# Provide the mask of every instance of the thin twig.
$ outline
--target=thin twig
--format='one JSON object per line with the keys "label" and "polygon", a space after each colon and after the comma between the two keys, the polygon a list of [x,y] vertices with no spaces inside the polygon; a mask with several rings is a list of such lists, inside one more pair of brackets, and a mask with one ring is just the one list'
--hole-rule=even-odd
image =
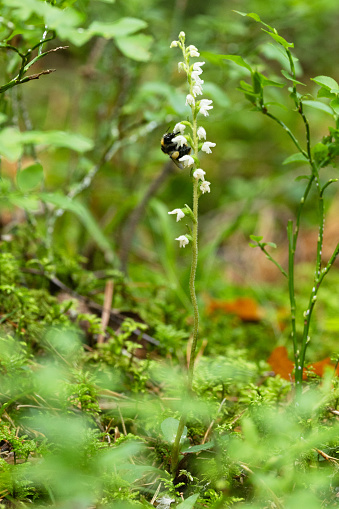
{"label": "thin twig", "polygon": [[154,503],[159,493],[162,483],[160,482],[150,502],[151,505],[154,505]]}
{"label": "thin twig", "polygon": [[321,450],[317,448],[314,448],[315,451],[326,460],[335,465],[338,466],[339,462],[339,460],[338,459],[328,455],[324,452]]}
{"label": "thin twig", "polygon": [[28,76],[22,79],[20,82],[21,83],[27,82],[32,80],[39,79],[41,75],[51,74],[51,73],[56,71],[56,69],[47,69],[49,70],[44,70],[38,73],[31,75]]}

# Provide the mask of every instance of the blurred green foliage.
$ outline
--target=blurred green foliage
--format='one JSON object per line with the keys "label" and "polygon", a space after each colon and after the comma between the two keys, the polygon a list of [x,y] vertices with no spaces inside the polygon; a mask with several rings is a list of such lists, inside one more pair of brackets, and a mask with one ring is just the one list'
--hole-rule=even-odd
{"label": "blurred green foliage", "polygon": [[[182,1],[138,0],[0,0],[0,125],[1,178],[0,183],[0,506],[114,507],[203,508],[253,507],[298,508],[336,507],[338,498],[338,381],[329,373],[306,384],[302,406],[293,406],[290,381],[272,376],[265,361],[276,345],[287,343],[289,332],[279,316],[286,311],[287,295],[279,275],[269,273],[268,265],[247,249],[250,234],[261,235],[277,244],[281,265],[287,264],[280,247],[286,243],[285,223],[294,214],[305,184],[293,179],[301,173],[297,161],[283,165],[294,152],[291,140],[264,116],[249,111],[248,102],[237,89],[240,81],[248,82],[249,69],[226,61],[219,55],[239,55],[266,78],[283,82],[284,60],[252,20],[240,16],[233,11],[255,12],[293,44],[298,80],[306,84],[305,93],[316,95],[320,86],[331,95],[330,84],[309,79],[329,75],[338,81],[338,4],[336,0],[283,0],[274,3],[257,0]],[[183,399],[186,347],[190,332],[190,306],[187,291],[189,253],[173,245],[177,233],[167,213],[190,196],[190,180],[169,165],[160,148],[161,135],[186,115],[185,90],[174,53],[168,46],[182,29],[199,49],[206,68],[204,90],[214,102],[214,115],[203,123],[217,148],[205,164],[214,190],[201,204],[201,247],[197,283],[202,311],[201,348],[205,353],[198,363],[192,399]],[[310,358],[317,360],[337,351],[338,317],[338,274],[335,269],[324,285],[311,332]],[[210,296],[228,301],[242,295],[254,299],[266,311],[258,321],[244,322],[235,314],[208,314]],[[297,280],[301,308],[306,309],[311,271],[308,263],[316,217],[311,199],[303,226],[306,230],[299,259]],[[315,157],[332,159],[336,136],[329,137],[327,112],[309,109],[313,143],[326,137],[315,149]],[[303,131],[284,88],[271,87],[268,95],[284,122],[297,134]],[[188,411],[187,436],[183,442],[177,479],[170,478],[171,437],[183,410]],[[113,317],[103,332],[101,315],[107,281],[114,281]],[[336,185],[328,188],[330,225],[336,224]],[[129,278],[119,270],[127,266]]]}

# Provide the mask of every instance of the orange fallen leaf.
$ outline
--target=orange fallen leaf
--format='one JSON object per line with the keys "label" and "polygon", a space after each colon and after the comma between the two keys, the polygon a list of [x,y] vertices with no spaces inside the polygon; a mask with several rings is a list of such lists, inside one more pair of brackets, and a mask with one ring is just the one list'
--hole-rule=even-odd
{"label": "orange fallen leaf", "polygon": [[[323,376],[325,368],[328,367],[335,368],[334,364],[332,363],[330,358],[329,357],[317,362],[315,362],[310,364],[307,369],[310,370],[319,376]],[[336,373],[338,376],[339,374],[339,369],[337,366]]]}
{"label": "orange fallen leaf", "polygon": [[226,313],[234,314],[242,320],[256,322],[261,320],[263,316],[263,313],[254,299],[249,297],[239,297],[233,300],[211,299],[210,300],[207,307],[207,313],[212,314],[217,311],[222,311]]}
{"label": "orange fallen leaf", "polygon": [[[286,380],[290,380],[294,378],[292,375],[294,368],[294,364],[288,357],[287,349],[283,346],[279,346],[274,349],[271,354],[267,361],[276,375],[279,375]],[[317,376],[323,376],[325,368],[329,366],[334,369],[335,366],[331,363],[331,359],[329,357],[319,361],[308,365],[306,370],[304,367],[303,374],[303,380],[307,380],[307,370],[314,372]],[[339,367],[337,367],[336,374],[339,375]]]}
{"label": "orange fallen leaf", "polygon": [[276,375],[279,375],[286,380],[290,380],[291,378],[294,367],[294,363],[289,359],[286,347],[280,346],[274,349],[271,354],[267,361]]}

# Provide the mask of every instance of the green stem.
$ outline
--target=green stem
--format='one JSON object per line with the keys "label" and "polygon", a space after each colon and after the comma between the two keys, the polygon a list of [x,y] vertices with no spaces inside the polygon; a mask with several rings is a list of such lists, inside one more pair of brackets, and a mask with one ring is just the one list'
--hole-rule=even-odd
{"label": "green stem", "polygon": [[280,271],[287,279],[288,277],[288,275],[281,265],[268,253],[264,246],[259,243],[258,246],[259,246],[261,250],[266,256]]}
{"label": "green stem", "polygon": [[173,445],[171,459],[171,472],[173,479],[175,478],[179,457],[180,444],[180,440],[184,430],[186,419],[186,413],[182,413],[180,419],[178,428],[175,440]]}
{"label": "green stem", "polygon": [[293,233],[293,221],[289,219],[287,228],[288,238],[289,257],[288,266],[288,275],[289,297],[290,301],[291,321],[291,332],[293,344],[294,351],[295,365],[297,364],[298,355],[298,351],[296,329],[296,303],[295,299],[294,276],[294,267],[295,245],[295,237]]}
{"label": "green stem", "polygon": [[270,118],[279,124],[286,132],[292,140],[295,145],[301,154],[308,160],[308,155],[306,151],[302,149],[301,145],[300,144],[297,139],[292,132],[286,125],[285,123],[267,111],[263,110],[263,113]]}
{"label": "green stem", "polygon": [[29,80],[29,77],[24,79],[24,76],[30,67],[38,61],[49,53],[48,51],[44,53],[40,53],[30,61],[28,60],[32,54],[33,50],[44,44],[49,41],[55,38],[55,35],[53,31],[53,35],[51,38],[42,40],[30,49],[24,54],[22,53],[13,46],[8,44],[1,44],[0,48],[9,49],[17,52],[22,60],[20,68],[18,74],[11,80],[6,84],[0,87],[0,93],[2,93],[9,89],[13,87],[21,84]]}
{"label": "green stem", "polygon": [[[186,391],[186,396],[190,397],[192,390],[193,379],[199,328],[199,314],[197,298],[195,288],[195,282],[198,260],[198,220],[199,180],[193,178],[193,213],[192,240],[191,244],[192,254],[192,258],[189,285],[190,295],[193,308],[193,335],[191,349],[189,359],[187,387]],[[186,412],[182,412],[175,440],[172,448],[171,465],[171,471],[173,478],[175,478],[178,464],[180,447],[180,442],[187,418]],[[191,106],[192,114],[192,119],[193,151],[196,158],[198,157],[199,143],[197,132],[197,112],[195,106]],[[185,54],[185,47],[183,44],[183,53],[185,57],[187,68],[189,68],[189,59]],[[189,80],[190,88],[190,92],[192,95],[192,82]]]}
{"label": "green stem", "polygon": [[198,259],[198,180],[194,178],[193,189],[193,212],[195,220],[193,224],[192,237],[193,237],[192,244],[192,258],[190,278],[189,285],[191,300],[193,307],[194,318],[193,329],[193,337],[190,355],[188,373],[188,390],[191,391],[192,387],[194,366],[196,355],[196,350],[198,337],[199,319],[199,315],[198,304],[195,289],[195,281]]}
{"label": "green stem", "polygon": [[[193,315],[194,319],[193,328],[193,336],[190,354],[188,372],[187,393],[188,397],[192,391],[192,387],[194,371],[194,366],[196,355],[196,350],[198,337],[199,323],[199,315],[198,304],[195,289],[195,281],[198,259],[198,187],[198,180],[194,179],[193,188],[193,209],[194,219],[192,233],[192,259],[189,285],[191,300],[193,307]],[[183,433],[187,417],[186,412],[183,412],[181,416],[175,440],[172,448],[171,465],[171,471],[173,478],[175,477],[178,463],[181,437]]]}
{"label": "green stem", "polygon": [[298,238],[300,227],[300,223],[302,211],[307,198],[313,183],[314,179],[314,175],[311,175],[303,196],[301,199],[297,212],[296,225],[293,242],[294,251],[296,250],[296,246]]}

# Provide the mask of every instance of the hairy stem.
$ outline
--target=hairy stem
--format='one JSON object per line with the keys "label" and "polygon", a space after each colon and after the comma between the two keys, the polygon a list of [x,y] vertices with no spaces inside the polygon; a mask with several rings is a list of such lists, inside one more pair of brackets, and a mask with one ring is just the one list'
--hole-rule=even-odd
{"label": "hairy stem", "polygon": [[196,350],[198,337],[199,319],[198,303],[195,291],[195,281],[198,259],[198,180],[195,179],[193,185],[193,211],[195,219],[193,226],[192,254],[192,258],[190,278],[189,284],[191,300],[193,307],[194,318],[193,329],[193,337],[190,355],[188,373],[188,390],[192,390],[192,385],[194,368],[194,364],[196,356]]}
{"label": "hairy stem", "polygon": [[[193,337],[190,354],[188,372],[187,393],[188,397],[192,390],[193,377],[194,373],[194,366],[196,355],[196,350],[198,337],[199,321],[199,315],[198,304],[195,289],[195,281],[198,259],[198,181],[194,178],[193,189],[193,212],[195,220],[193,224],[192,235],[192,259],[189,285],[191,300],[193,307],[193,315],[194,319],[193,328]],[[184,429],[187,417],[186,412],[184,412],[181,416],[175,440],[172,448],[171,467],[171,472],[174,478],[175,477],[179,456],[180,442]]]}
{"label": "hairy stem", "polygon": [[[189,397],[192,391],[193,379],[199,328],[199,314],[197,298],[195,288],[195,282],[198,260],[198,217],[199,183],[198,179],[193,178],[193,209],[192,244],[192,258],[189,285],[190,295],[193,308],[193,336],[189,360],[187,385],[186,394]],[[173,477],[175,477],[178,463],[180,446],[180,440],[183,432],[187,417],[186,412],[183,412],[180,419],[178,428],[172,451],[171,466],[171,472]],[[192,121],[193,150],[196,160],[198,160],[199,142],[197,132],[198,128],[197,123],[197,113],[194,106],[191,106],[193,122]],[[192,87],[192,82],[189,82],[191,95],[193,94]],[[187,67],[189,64],[188,58],[186,59]]]}

